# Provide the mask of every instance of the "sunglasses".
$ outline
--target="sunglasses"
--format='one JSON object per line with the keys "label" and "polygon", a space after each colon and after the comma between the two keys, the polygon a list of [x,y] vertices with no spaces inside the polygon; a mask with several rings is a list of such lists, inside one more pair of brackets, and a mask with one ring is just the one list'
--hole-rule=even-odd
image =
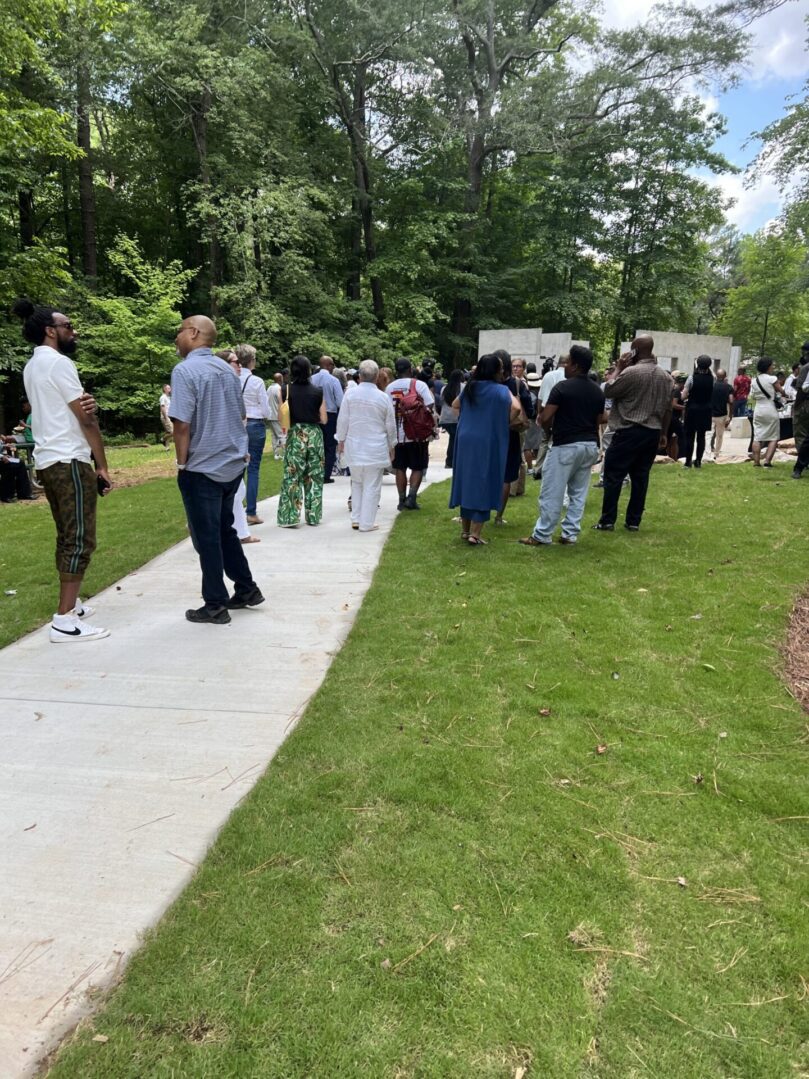
{"label": "sunglasses", "polygon": [[53,322],[49,324],[55,328],[63,328],[69,331],[73,331],[73,324],[69,321],[64,321],[66,322],[58,323]]}

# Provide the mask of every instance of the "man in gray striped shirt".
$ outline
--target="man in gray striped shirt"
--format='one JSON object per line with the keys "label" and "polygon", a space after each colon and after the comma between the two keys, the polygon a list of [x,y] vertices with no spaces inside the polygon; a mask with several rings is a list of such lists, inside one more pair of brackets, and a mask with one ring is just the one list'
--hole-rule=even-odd
{"label": "man in gray striped shirt", "polygon": [[[211,347],[217,337],[214,323],[206,316],[193,316],[184,320],[176,337],[176,348],[183,360],[172,371],[170,416],[173,421],[179,485],[187,516],[191,537],[201,564],[203,607],[186,611],[187,620],[197,623],[228,624],[231,620],[229,611],[259,604],[265,600],[254,581],[242,545],[233,526],[233,503],[248,457],[248,441],[244,423],[245,412],[239,380],[227,363],[213,354]],[[234,594],[231,598],[223,575],[234,582]]]}
{"label": "man in gray striped shirt", "polygon": [[613,531],[617,517],[619,499],[624,478],[628,476],[631,482],[631,492],[626,512],[625,529],[638,532],[644,511],[650,473],[658,449],[665,449],[672,408],[673,382],[671,376],[660,368],[653,353],[654,343],[650,335],[633,339],[629,352],[621,356],[617,365],[617,375],[604,386],[605,395],[612,401],[608,428],[614,432],[604,460],[602,516],[593,529],[600,531]]}

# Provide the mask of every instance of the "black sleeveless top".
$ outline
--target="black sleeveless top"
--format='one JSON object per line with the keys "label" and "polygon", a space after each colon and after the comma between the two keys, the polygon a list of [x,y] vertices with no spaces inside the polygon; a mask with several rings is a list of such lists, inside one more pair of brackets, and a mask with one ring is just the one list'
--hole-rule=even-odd
{"label": "black sleeveless top", "polygon": [[292,424],[320,424],[319,416],[320,406],[323,400],[323,389],[308,382],[304,384],[290,383],[288,400],[290,412],[290,419]]}
{"label": "black sleeveless top", "polygon": [[696,371],[693,375],[693,380],[689,392],[687,406],[692,408],[707,409],[711,407],[714,383],[714,377],[710,372]]}

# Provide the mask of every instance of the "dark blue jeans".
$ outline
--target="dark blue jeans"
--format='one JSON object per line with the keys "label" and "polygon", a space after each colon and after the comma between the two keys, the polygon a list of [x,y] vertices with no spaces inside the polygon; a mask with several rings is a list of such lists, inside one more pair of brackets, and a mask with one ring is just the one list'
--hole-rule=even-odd
{"label": "dark blue jeans", "polygon": [[193,544],[198,554],[202,571],[202,594],[205,606],[214,609],[222,608],[230,596],[224,581],[224,574],[234,582],[236,596],[246,595],[256,587],[241,543],[233,526],[233,500],[241,480],[241,474],[228,482],[216,482],[201,473],[183,470],[178,473],[178,484],[183,500]]}
{"label": "dark blue jeans", "polygon": [[256,516],[259,482],[259,472],[266,439],[266,428],[263,420],[248,420],[247,425],[249,461],[247,468],[246,489],[246,513],[251,516]]}
{"label": "dark blue jeans", "polygon": [[337,444],[335,438],[338,413],[327,412],[327,420],[326,424],[322,426],[324,446],[324,482],[329,481],[331,478],[335,463],[337,450]]}

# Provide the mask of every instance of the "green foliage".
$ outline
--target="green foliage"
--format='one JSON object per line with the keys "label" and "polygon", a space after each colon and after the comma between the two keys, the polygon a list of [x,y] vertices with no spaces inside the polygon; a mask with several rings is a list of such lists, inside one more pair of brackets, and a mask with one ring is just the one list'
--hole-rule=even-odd
{"label": "green foliage", "polygon": [[[64,249],[46,247],[40,241],[33,246],[13,253],[4,264],[0,263],[0,310],[7,313],[15,299],[22,296],[45,298],[42,302],[70,307],[78,293],[75,284],[66,265]],[[7,315],[0,319],[0,382],[4,381],[4,372],[19,370],[30,356],[31,346],[22,339],[20,321]]]}
{"label": "green foliage", "polygon": [[727,292],[725,305],[714,325],[715,331],[732,336],[747,357],[771,356],[784,365],[797,359],[809,325],[809,249],[794,236],[785,231],[771,230],[760,232],[743,240],[741,246],[740,283]]}
{"label": "green foliage", "polygon": [[81,366],[82,374],[91,384],[100,407],[124,419],[153,414],[156,387],[167,381],[177,358],[173,341],[182,318],[179,309],[193,273],[174,260],[166,265],[145,260],[136,241],[120,235],[108,255],[121,283],[122,294],[90,297],[86,318],[82,323]]}
{"label": "green foliage", "polygon": [[[326,350],[348,365],[367,355],[388,363],[399,353],[438,355],[447,365],[473,358],[479,328],[535,324],[591,340],[601,360],[638,324],[694,331],[717,319],[733,279],[722,272],[709,239],[723,223],[723,208],[702,175],[731,168],[713,149],[724,124],[682,86],[731,81],[747,46],[743,26],[772,0],[732,0],[705,11],[690,5],[660,7],[642,29],[605,31],[594,14],[568,3],[519,0],[381,0],[371,8],[357,0],[322,0],[272,6],[249,0],[234,13],[206,0],[144,2],[4,0],[0,41],[0,292],[5,304],[19,291],[66,305],[85,331],[79,359],[110,417],[137,431],[137,417],[172,363],[171,331],[179,312],[216,316],[223,340],[252,340],[266,369],[287,363],[292,352]],[[806,169],[798,105],[768,137],[786,178]],[[16,369],[24,355],[15,326],[0,321],[1,366]],[[77,115],[90,117],[90,149],[81,152],[73,141]],[[799,199],[792,207],[792,231],[806,234],[809,212]]]}
{"label": "green foliage", "polygon": [[41,150],[70,157],[76,156],[77,151],[70,141],[68,131],[68,118],[45,102],[34,99],[29,93],[34,72],[46,79],[52,75],[42,44],[43,39],[57,35],[59,19],[66,9],[65,0],[0,0],[0,167],[8,161],[25,161],[32,151]]}

